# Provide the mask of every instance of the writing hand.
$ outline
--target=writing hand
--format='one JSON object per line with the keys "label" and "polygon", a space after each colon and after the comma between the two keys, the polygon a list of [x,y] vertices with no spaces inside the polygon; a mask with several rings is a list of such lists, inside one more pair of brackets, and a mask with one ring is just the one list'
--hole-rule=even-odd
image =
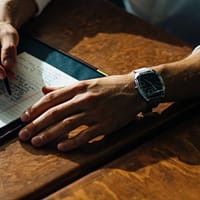
{"label": "writing hand", "polygon": [[14,78],[14,75],[13,68],[16,62],[16,58],[17,52],[16,48],[18,44],[19,40],[19,37],[17,31],[11,24],[4,22],[0,22],[0,37],[1,53],[0,51],[1,59],[0,72],[0,78],[1,80],[7,77],[10,79]]}
{"label": "writing hand", "polygon": [[23,141],[31,140],[32,145],[36,147],[42,146],[59,137],[68,133],[74,129],[82,125],[86,125],[88,127],[73,138],[60,141],[57,145],[58,150],[63,151],[71,150],[80,146],[81,145],[86,143],[100,134],[108,134],[124,126],[135,118],[136,114],[143,110],[145,106],[138,95],[134,88],[133,75],[131,72],[130,74],[117,76],[113,76],[84,81],[81,81],[74,85],[57,89],[44,87],[43,92],[48,93],[36,103],[24,112],[21,117],[22,120],[30,123],[22,129],[19,134],[19,138]]}

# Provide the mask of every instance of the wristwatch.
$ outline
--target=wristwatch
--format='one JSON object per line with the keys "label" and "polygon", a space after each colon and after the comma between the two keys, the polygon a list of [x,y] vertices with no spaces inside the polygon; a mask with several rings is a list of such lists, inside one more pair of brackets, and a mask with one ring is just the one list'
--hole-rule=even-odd
{"label": "wristwatch", "polygon": [[147,105],[146,113],[147,112],[152,111],[152,108],[156,107],[162,100],[164,98],[165,94],[165,85],[163,79],[160,74],[155,71],[155,70],[148,68],[139,68],[141,69],[134,70],[135,75],[134,79],[135,83],[135,87],[142,98],[146,101]]}

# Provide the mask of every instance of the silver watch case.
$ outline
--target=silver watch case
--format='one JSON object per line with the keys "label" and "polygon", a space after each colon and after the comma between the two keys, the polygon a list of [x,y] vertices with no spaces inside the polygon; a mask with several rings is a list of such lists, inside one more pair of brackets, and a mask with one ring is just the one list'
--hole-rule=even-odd
{"label": "silver watch case", "polygon": [[140,69],[134,70],[135,76],[135,87],[144,100],[148,103],[150,107],[154,107],[158,105],[164,97],[165,95],[165,85],[163,79],[160,74],[155,71],[155,70],[148,68],[142,68]]}

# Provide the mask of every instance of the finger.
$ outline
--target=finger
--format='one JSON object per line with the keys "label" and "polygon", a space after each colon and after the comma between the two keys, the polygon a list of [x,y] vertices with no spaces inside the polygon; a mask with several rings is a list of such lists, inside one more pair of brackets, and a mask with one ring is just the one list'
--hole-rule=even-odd
{"label": "finger", "polygon": [[2,65],[7,69],[5,70],[11,70],[14,66],[16,62],[17,50],[16,50],[18,43],[19,40],[18,35],[16,31],[8,33],[6,35],[2,36],[1,43],[1,61]]}
{"label": "finger", "polygon": [[82,145],[87,143],[92,139],[96,137],[100,134],[98,131],[99,130],[101,130],[97,127],[99,126],[94,126],[96,125],[92,126],[84,130],[78,135],[70,139],[64,140],[66,141],[60,142],[57,146],[57,147],[59,151],[63,151],[63,152],[72,150],[77,148]]}
{"label": "finger", "polygon": [[34,127],[34,132],[38,132],[45,128],[62,120],[69,116],[73,115],[74,113],[78,113],[77,108],[73,102],[73,104],[72,106],[70,102],[66,102],[66,103],[61,104],[52,108],[51,108],[45,112],[40,116],[34,120],[34,126],[38,128],[37,129],[36,131]]}
{"label": "finger", "polygon": [[83,88],[82,84],[76,84],[76,85],[65,87],[51,92],[47,94],[39,100],[39,101],[29,108],[24,112],[23,112],[21,116],[21,120],[25,122],[30,121],[34,119],[43,113],[50,108],[67,101],[83,90]]}
{"label": "finger", "polygon": [[10,71],[6,71],[4,67],[0,65],[0,80],[2,80],[6,78],[7,77],[10,79],[14,79],[15,75],[14,72],[9,70]]}
{"label": "finger", "polygon": [[58,123],[48,128],[44,131],[43,131],[39,134],[36,136],[32,138],[31,142],[33,146],[38,147],[42,146],[63,135],[66,134],[72,130],[80,126],[84,123],[84,117],[81,115],[78,116],[65,119]]}
{"label": "finger", "polygon": [[7,70],[11,70],[14,66],[16,62],[16,45],[6,42],[8,43],[3,42],[5,43],[2,43],[1,54],[1,60],[2,64]]}
{"label": "finger", "polygon": [[41,88],[43,89],[42,90],[43,94],[47,94],[56,90],[64,88],[65,87],[53,87],[45,86]]}
{"label": "finger", "polygon": [[42,90],[43,94],[46,94],[56,90],[56,89],[52,87],[51,87],[46,86],[42,87]]}
{"label": "finger", "polygon": [[[69,132],[70,131],[76,127],[85,122],[84,115],[83,113],[79,113],[81,114],[77,114],[65,119],[65,118],[56,123],[46,126],[41,119],[37,119],[32,122],[25,127],[19,132],[19,136],[20,140],[24,141],[28,141],[28,140],[36,135],[36,134],[41,135],[41,134],[46,136],[43,136],[48,139],[48,138],[51,139],[51,135],[57,137],[57,133],[58,135]],[[45,139],[44,139],[45,141],[47,140]],[[39,121],[40,120],[42,121]]]}
{"label": "finger", "polygon": [[9,79],[12,80],[15,78],[15,73],[13,71],[9,70],[10,71],[6,71],[6,74]]}
{"label": "finger", "polygon": [[6,72],[3,66],[0,65],[0,80],[6,79],[5,78],[6,76]]}

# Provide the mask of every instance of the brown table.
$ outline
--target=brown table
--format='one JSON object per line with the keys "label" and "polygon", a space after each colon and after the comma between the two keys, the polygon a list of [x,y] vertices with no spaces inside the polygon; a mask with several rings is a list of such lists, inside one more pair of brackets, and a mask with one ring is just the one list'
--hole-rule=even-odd
{"label": "brown table", "polygon": [[49,196],[46,200],[70,200],[74,199],[79,200],[132,200],[141,200],[145,199],[152,200],[200,200],[200,134],[200,115],[197,111],[194,115],[185,115],[184,118],[173,126],[163,131],[161,135],[138,147],[111,163],[93,172],[54,194]]}
{"label": "brown table", "polygon": [[[26,25],[26,29],[35,37],[50,45],[63,51],[71,54],[99,68],[103,71],[109,74],[123,74],[135,68],[163,63],[181,59],[191,51],[191,47],[174,37],[124,12],[107,1],[103,0],[82,0],[70,1],[60,0],[58,4],[54,0],[40,17],[34,19]],[[49,147],[38,149],[34,148],[28,144],[20,143],[17,138],[0,147],[0,199],[39,199],[47,196],[55,192],[61,188],[73,182],[77,186],[79,182],[74,182],[78,179],[119,157],[123,160],[129,160],[132,153],[138,156],[139,163],[135,165],[140,165],[139,154],[143,155],[143,163],[148,162],[148,159],[153,160],[159,164],[157,154],[148,154],[148,145],[152,145],[150,141],[145,148],[135,149],[139,145],[148,141],[160,132],[165,127],[170,126],[174,127],[175,122],[173,120],[177,119],[180,114],[187,112],[196,105],[177,105],[163,104],[155,110],[158,114],[150,115],[135,121],[128,126],[117,132],[112,134],[101,141],[94,144],[88,144],[81,148],[69,153],[58,153],[54,147]],[[194,179],[195,187],[198,189],[199,174]],[[170,173],[167,169],[162,173],[169,173],[172,177],[177,175],[171,169]],[[140,183],[137,187],[139,192],[144,187]],[[169,143],[163,140],[163,144],[170,149]],[[194,141],[197,141],[196,148],[198,151],[198,138],[193,137]],[[118,167],[118,160],[110,166]],[[174,164],[177,170],[182,170],[181,166]],[[189,151],[191,143],[186,143],[186,147]],[[130,152],[129,156],[122,157],[126,152]],[[100,169],[100,173],[106,173],[104,169]],[[193,171],[195,166],[190,165],[191,170]],[[96,171],[97,177],[99,179],[98,175],[99,171]],[[184,135],[179,137],[181,137],[184,142]],[[76,189],[69,190],[73,193]],[[115,176],[111,176],[114,182]],[[186,182],[180,181],[180,185]],[[123,169],[127,170],[125,164]],[[171,154],[169,151],[168,159]],[[186,150],[179,148],[184,152]],[[145,156],[148,158],[145,162]],[[131,184],[134,184],[134,178]],[[189,172],[185,176],[189,176]]]}

